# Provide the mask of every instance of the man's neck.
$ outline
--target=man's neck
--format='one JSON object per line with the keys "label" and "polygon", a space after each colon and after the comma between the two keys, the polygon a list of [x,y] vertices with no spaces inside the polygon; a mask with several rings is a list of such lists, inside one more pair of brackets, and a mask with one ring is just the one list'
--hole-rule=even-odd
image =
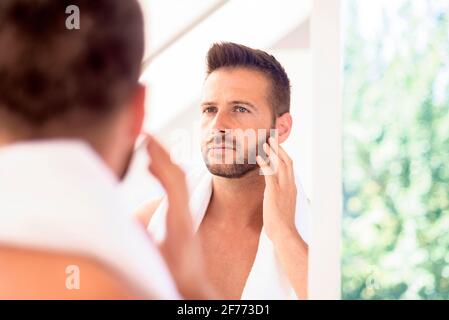
{"label": "man's neck", "polygon": [[209,207],[215,209],[210,211],[210,217],[220,224],[245,227],[249,226],[257,228],[261,227],[263,222],[262,212],[263,196],[265,185],[264,175],[259,175],[259,170],[254,170],[240,178],[233,179],[216,176],[213,177],[213,191]]}

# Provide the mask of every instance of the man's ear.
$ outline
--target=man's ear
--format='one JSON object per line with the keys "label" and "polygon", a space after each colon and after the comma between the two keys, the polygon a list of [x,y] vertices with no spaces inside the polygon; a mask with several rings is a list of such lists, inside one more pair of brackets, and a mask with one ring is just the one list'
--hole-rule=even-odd
{"label": "man's ear", "polygon": [[291,131],[292,125],[292,118],[289,112],[288,112],[276,118],[276,128],[278,131],[279,136],[278,137],[279,143],[283,143],[289,136]]}
{"label": "man's ear", "polygon": [[141,133],[145,116],[145,105],[146,93],[146,89],[143,85],[138,84],[135,94],[131,102],[132,104],[133,115],[132,134],[136,138]]}

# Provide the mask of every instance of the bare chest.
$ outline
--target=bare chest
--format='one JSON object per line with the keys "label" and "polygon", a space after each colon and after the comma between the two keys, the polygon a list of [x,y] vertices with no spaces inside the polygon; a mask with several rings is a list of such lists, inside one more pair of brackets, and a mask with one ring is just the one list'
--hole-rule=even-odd
{"label": "bare chest", "polygon": [[204,220],[197,233],[201,240],[207,275],[212,284],[215,286],[226,299],[240,299],[247,279],[252,267],[257,253],[260,231],[254,230],[238,230],[230,228],[221,229],[216,227]]}

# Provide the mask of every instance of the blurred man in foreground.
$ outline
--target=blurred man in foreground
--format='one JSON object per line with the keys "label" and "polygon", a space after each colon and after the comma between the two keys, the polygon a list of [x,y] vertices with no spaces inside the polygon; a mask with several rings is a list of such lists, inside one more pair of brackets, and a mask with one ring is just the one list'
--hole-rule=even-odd
{"label": "blurred man in foreground", "polygon": [[[0,5],[0,298],[96,298],[146,298],[167,299],[212,297],[212,291],[202,276],[198,245],[193,238],[183,172],[171,162],[167,153],[151,137],[147,148],[152,159],[150,169],[167,191],[170,205],[167,223],[167,237],[161,248],[165,260],[142,228],[123,211],[117,185],[128,169],[136,138],[140,134],[144,115],[145,90],[138,83],[144,47],[142,13],[136,0],[38,0],[1,0]],[[66,7],[76,5],[80,12],[80,29],[66,29]],[[75,282],[67,281],[69,276],[79,277]]]}

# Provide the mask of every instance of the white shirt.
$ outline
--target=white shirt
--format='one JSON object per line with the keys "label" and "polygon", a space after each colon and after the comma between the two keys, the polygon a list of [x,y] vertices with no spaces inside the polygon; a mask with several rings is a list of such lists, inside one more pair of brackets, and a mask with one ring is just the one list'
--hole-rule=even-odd
{"label": "white shirt", "polygon": [[[264,228],[262,228],[256,255],[253,265],[245,284],[241,299],[262,300],[287,299],[297,299],[296,294],[277,256],[274,245],[265,232]],[[198,230],[207,210],[212,193],[212,176],[206,169],[197,169],[190,173],[187,181],[190,194],[190,199],[189,203],[194,229],[196,232]],[[296,204],[295,223],[298,231],[305,242],[308,243],[309,237],[309,231],[310,209],[309,202],[298,178],[296,182],[298,191]],[[153,215],[151,220],[148,226],[148,230],[157,242],[162,242],[165,237],[165,232],[167,209],[167,197],[165,196]]]}
{"label": "white shirt", "polygon": [[180,296],[165,264],[156,247],[150,240],[144,229],[123,209],[118,180],[101,159],[87,143],[75,140],[50,140],[38,142],[19,143],[0,148],[0,244],[59,251],[95,257],[121,273],[130,284],[146,294],[146,298],[159,299],[178,299]]}

